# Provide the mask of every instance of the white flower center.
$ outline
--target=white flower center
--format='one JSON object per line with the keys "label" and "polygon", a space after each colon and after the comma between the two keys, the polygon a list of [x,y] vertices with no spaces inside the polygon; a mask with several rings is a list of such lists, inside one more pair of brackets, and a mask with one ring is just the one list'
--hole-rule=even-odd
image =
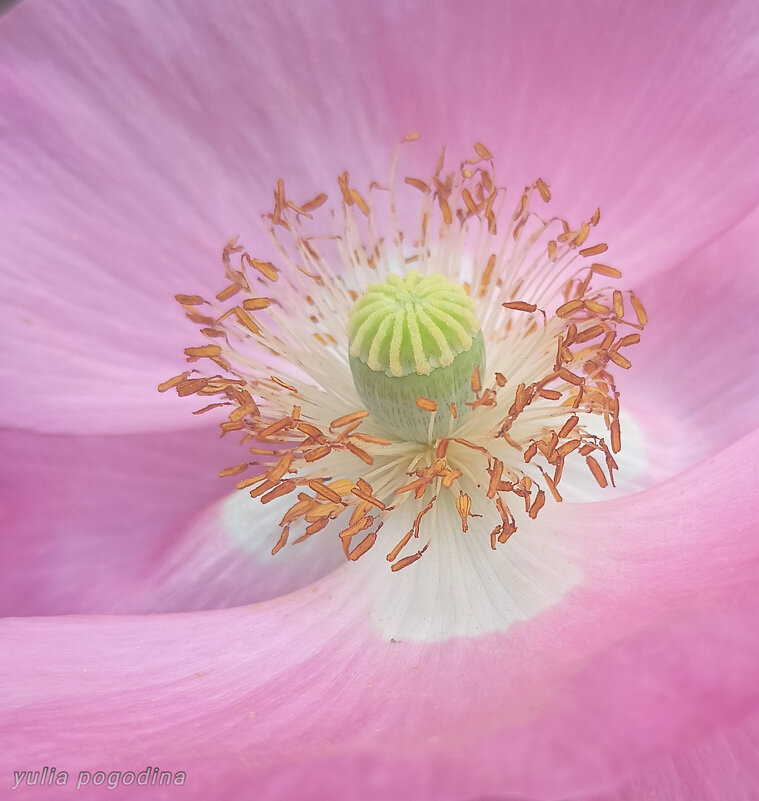
{"label": "white flower center", "polygon": [[[418,561],[443,530],[448,540],[440,554],[502,552],[519,564],[530,544],[510,545],[520,517],[529,526],[550,498],[560,503],[565,460],[578,460],[601,488],[614,482],[615,455],[620,449],[619,398],[611,371],[631,367],[626,354],[648,320],[637,296],[607,285],[622,273],[595,259],[608,249],[605,243],[588,244],[601,212],[577,226],[536,212],[532,205],[551,201],[549,187],[540,179],[518,194],[514,207],[506,210],[507,191],[496,183],[490,151],[477,143],[474,157],[445,173],[442,158],[429,181],[407,176],[401,187],[419,204],[418,229],[399,228],[394,176],[388,189],[375,184],[366,196],[351,186],[348,172],[338,177],[341,199],[337,231],[317,222],[315,212],[327,202],[326,194],[299,205],[290,200],[278,181],[273,211],[264,217],[281,256],[278,264],[253,257],[233,240],[222,253],[228,283],[211,302],[195,294],[176,296],[207,341],[184,352],[193,367],[159,386],[208,401],[201,411],[224,408],[223,433],[239,432],[248,451],[243,461],[222,471],[258,502],[285,504],[272,550],[334,532],[348,561],[355,561],[376,547],[394,575]],[[589,420],[602,421],[603,437]]]}

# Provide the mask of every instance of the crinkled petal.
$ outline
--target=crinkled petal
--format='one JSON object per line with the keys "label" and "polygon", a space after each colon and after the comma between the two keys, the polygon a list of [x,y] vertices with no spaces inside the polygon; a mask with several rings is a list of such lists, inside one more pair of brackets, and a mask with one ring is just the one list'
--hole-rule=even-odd
{"label": "crinkled petal", "polygon": [[5,344],[1,420],[18,427],[61,432],[133,431],[184,425],[176,401],[156,396],[154,385],[176,372],[190,332],[170,299],[175,292],[217,292],[218,254],[223,243],[239,233],[254,250],[270,254],[253,220],[267,207],[275,179],[282,176],[300,199],[332,186],[330,177],[349,167],[356,182],[385,178],[390,151],[403,133],[418,129],[424,134],[418,161],[425,162],[444,143],[457,155],[482,138],[499,157],[504,180],[516,187],[540,174],[552,183],[559,208],[572,218],[586,217],[601,203],[615,259],[640,275],[675,262],[728,226],[755,202],[759,185],[759,141],[756,136],[759,83],[756,4],[749,1],[686,3],[480,3],[473,9],[458,3],[421,2],[409,8],[377,3],[357,8],[346,0],[295,4],[170,2],[157,4],[79,2],[73,5],[29,0],[4,17],[0,78],[6,123],[0,153],[0,173],[9,191],[3,218],[0,336]]}
{"label": "crinkled petal", "polygon": [[[360,566],[348,565],[302,590],[259,605],[217,612],[141,617],[9,620],[1,628],[8,647],[2,664],[3,728],[12,734],[3,753],[4,769],[39,763],[53,753],[57,769],[142,769],[146,765],[189,772],[183,798],[229,797],[255,789],[256,799],[441,801],[507,793],[552,799],[597,791],[688,744],[713,736],[759,709],[759,688],[756,684],[759,544],[755,522],[759,436],[756,430],[719,455],[659,487],[607,504],[574,505],[540,517],[539,524],[563,530],[584,580],[560,603],[499,633],[424,642],[387,637],[373,623],[374,584]],[[429,586],[443,612],[456,604],[441,583]]]}

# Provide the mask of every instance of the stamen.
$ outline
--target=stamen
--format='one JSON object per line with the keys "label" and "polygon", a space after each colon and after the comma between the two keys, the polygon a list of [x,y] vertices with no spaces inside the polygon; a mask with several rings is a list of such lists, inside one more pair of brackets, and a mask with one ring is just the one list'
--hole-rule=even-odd
{"label": "stamen", "polygon": [[[202,340],[184,349],[189,368],[161,383],[157,389],[200,398],[199,415],[222,409],[221,436],[239,433],[252,458],[221,469],[221,476],[235,477],[236,487],[263,504],[290,497],[272,553],[315,536],[337,536],[347,561],[357,561],[383,537],[392,572],[405,569],[420,559],[435,538],[436,515],[455,507],[464,537],[484,536],[493,550],[506,545],[518,527],[506,498],[512,494],[529,519],[536,519],[549,497],[560,504],[565,461],[583,461],[601,489],[612,484],[622,443],[618,393],[612,372],[630,369],[629,347],[638,343],[649,317],[637,295],[597,284],[622,278],[619,268],[594,260],[610,248],[592,240],[601,212],[574,224],[541,211],[552,199],[549,185],[540,177],[512,197],[496,179],[492,151],[478,141],[471,157],[447,172],[443,153],[432,176],[395,178],[397,155],[388,186],[353,187],[348,171],[337,177],[336,208],[323,191],[302,203],[289,198],[283,180],[276,181],[271,212],[263,216],[278,256],[255,257],[233,238],[222,250],[225,285],[210,301],[197,294],[175,295],[186,316],[199,327]],[[395,192],[403,190],[420,206],[417,231],[399,229]],[[406,533],[384,527],[402,506],[412,513],[413,523]],[[483,530],[480,516],[490,503],[501,523]],[[610,443],[588,430],[592,417],[606,426]],[[438,506],[445,493],[452,502]]]}

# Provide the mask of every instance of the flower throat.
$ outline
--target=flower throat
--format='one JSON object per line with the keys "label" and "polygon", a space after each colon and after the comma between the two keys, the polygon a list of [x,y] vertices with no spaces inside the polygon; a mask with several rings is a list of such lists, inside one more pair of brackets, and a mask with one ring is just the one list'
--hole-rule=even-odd
{"label": "flower throat", "polygon": [[[227,283],[213,298],[184,294],[175,296],[205,340],[186,348],[187,369],[159,385],[159,391],[198,396],[203,405],[196,413],[225,409],[221,432],[241,437],[242,460],[219,471],[263,506],[287,498],[271,554],[324,533],[338,539],[347,560],[354,561],[379,544],[393,573],[414,564],[452,519],[468,537],[494,551],[507,546],[519,523],[536,518],[549,497],[561,503],[565,463],[584,466],[601,489],[613,484],[622,442],[615,371],[630,369],[629,348],[637,343],[648,317],[637,295],[612,284],[623,275],[615,266],[596,261],[609,247],[594,237],[601,210],[575,224],[541,208],[552,201],[549,185],[539,178],[513,195],[496,180],[493,154],[481,143],[474,143],[474,153],[449,171],[442,155],[430,177],[396,179],[397,152],[387,187],[373,181],[366,196],[353,186],[348,171],[337,176],[337,201],[323,212],[327,193],[296,203],[277,180],[273,208],[262,216],[279,254],[277,264],[251,254],[234,239],[224,247],[221,258]],[[417,225],[404,214],[404,229],[398,226],[396,193],[402,191],[419,209]],[[469,265],[467,283],[460,285],[462,264]]]}
{"label": "flower throat", "polygon": [[423,276],[412,270],[405,279],[393,274],[389,275],[384,283],[371,284],[353,306],[348,319],[349,359],[355,387],[367,409],[378,423],[403,439],[432,443],[439,436],[446,435],[465,418],[470,408],[467,404],[476,400],[480,375],[484,374],[485,358],[483,338],[473,302],[461,287],[439,274]]}

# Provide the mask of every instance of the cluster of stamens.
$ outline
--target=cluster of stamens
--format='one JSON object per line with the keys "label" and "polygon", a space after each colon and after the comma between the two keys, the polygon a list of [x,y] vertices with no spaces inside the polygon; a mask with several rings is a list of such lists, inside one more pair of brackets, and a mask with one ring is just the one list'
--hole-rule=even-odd
{"label": "cluster of stamens", "polygon": [[[442,156],[429,182],[407,176],[408,193],[417,192],[421,208],[418,234],[412,241],[396,225],[395,159],[389,187],[373,184],[366,198],[351,186],[348,172],[338,177],[341,200],[337,229],[323,230],[314,220],[314,213],[328,201],[324,193],[301,205],[288,200],[282,180],[276,186],[273,211],[263,217],[278,252],[279,264],[252,256],[234,240],[222,250],[228,285],[211,301],[196,295],[177,295],[189,319],[198,325],[207,343],[184,350],[191,367],[158,387],[210,401],[195,413],[225,409],[222,434],[239,432],[251,456],[220,474],[237,477],[237,487],[264,504],[289,495],[293,502],[280,520],[281,533],[271,552],[276,553],[289,541],[299,543],[334,524],[347,559],[356,560],[374,546],[386,521],[401,508],[411,508],[413,525],[385,547],[394,572],[418,560],[434,538],[436,508],[445,493],[454,501],[463,533],[472,536],[471,519],[482,517],[489,505],[497,525],[488,527],[491,548],[506,543],[518,527],[512,504],[534,520],[550,494],[557,502],[566,459],[581,459],[599,486],[614,484],[615,458],[621,447],[618,392],[610,369],[631,367],[625,350],[637,342],[648,319],[635,294],[592,283],[621,277],[619,270],[595,260],[608,249],[605,243],[587,244],[600,218],[599,210],[579,226],[535,212],[532,204],[551,201],[549,186],[540,178],[520,193],[513,213],[503,211],[507,191],[496,184],[491,153],[478,142],[474,156],[446,174]],[[460,285],[477,306],[490,373],[472,369],[466,412],[420,394],[414,401],[418,413],[430,416],[428,438],[403,439],[361,407],[348,364],[347,324],[350,310],[369,285],[414,269],[423,276],[439,274]],[[610,441],[587,431],[585,423],[590,418],[603,420]],[[387,198],[380,208],[391,219],[383,231],[374,196]],[[444,411],[446,422],[442,434],[434,421]]]}

